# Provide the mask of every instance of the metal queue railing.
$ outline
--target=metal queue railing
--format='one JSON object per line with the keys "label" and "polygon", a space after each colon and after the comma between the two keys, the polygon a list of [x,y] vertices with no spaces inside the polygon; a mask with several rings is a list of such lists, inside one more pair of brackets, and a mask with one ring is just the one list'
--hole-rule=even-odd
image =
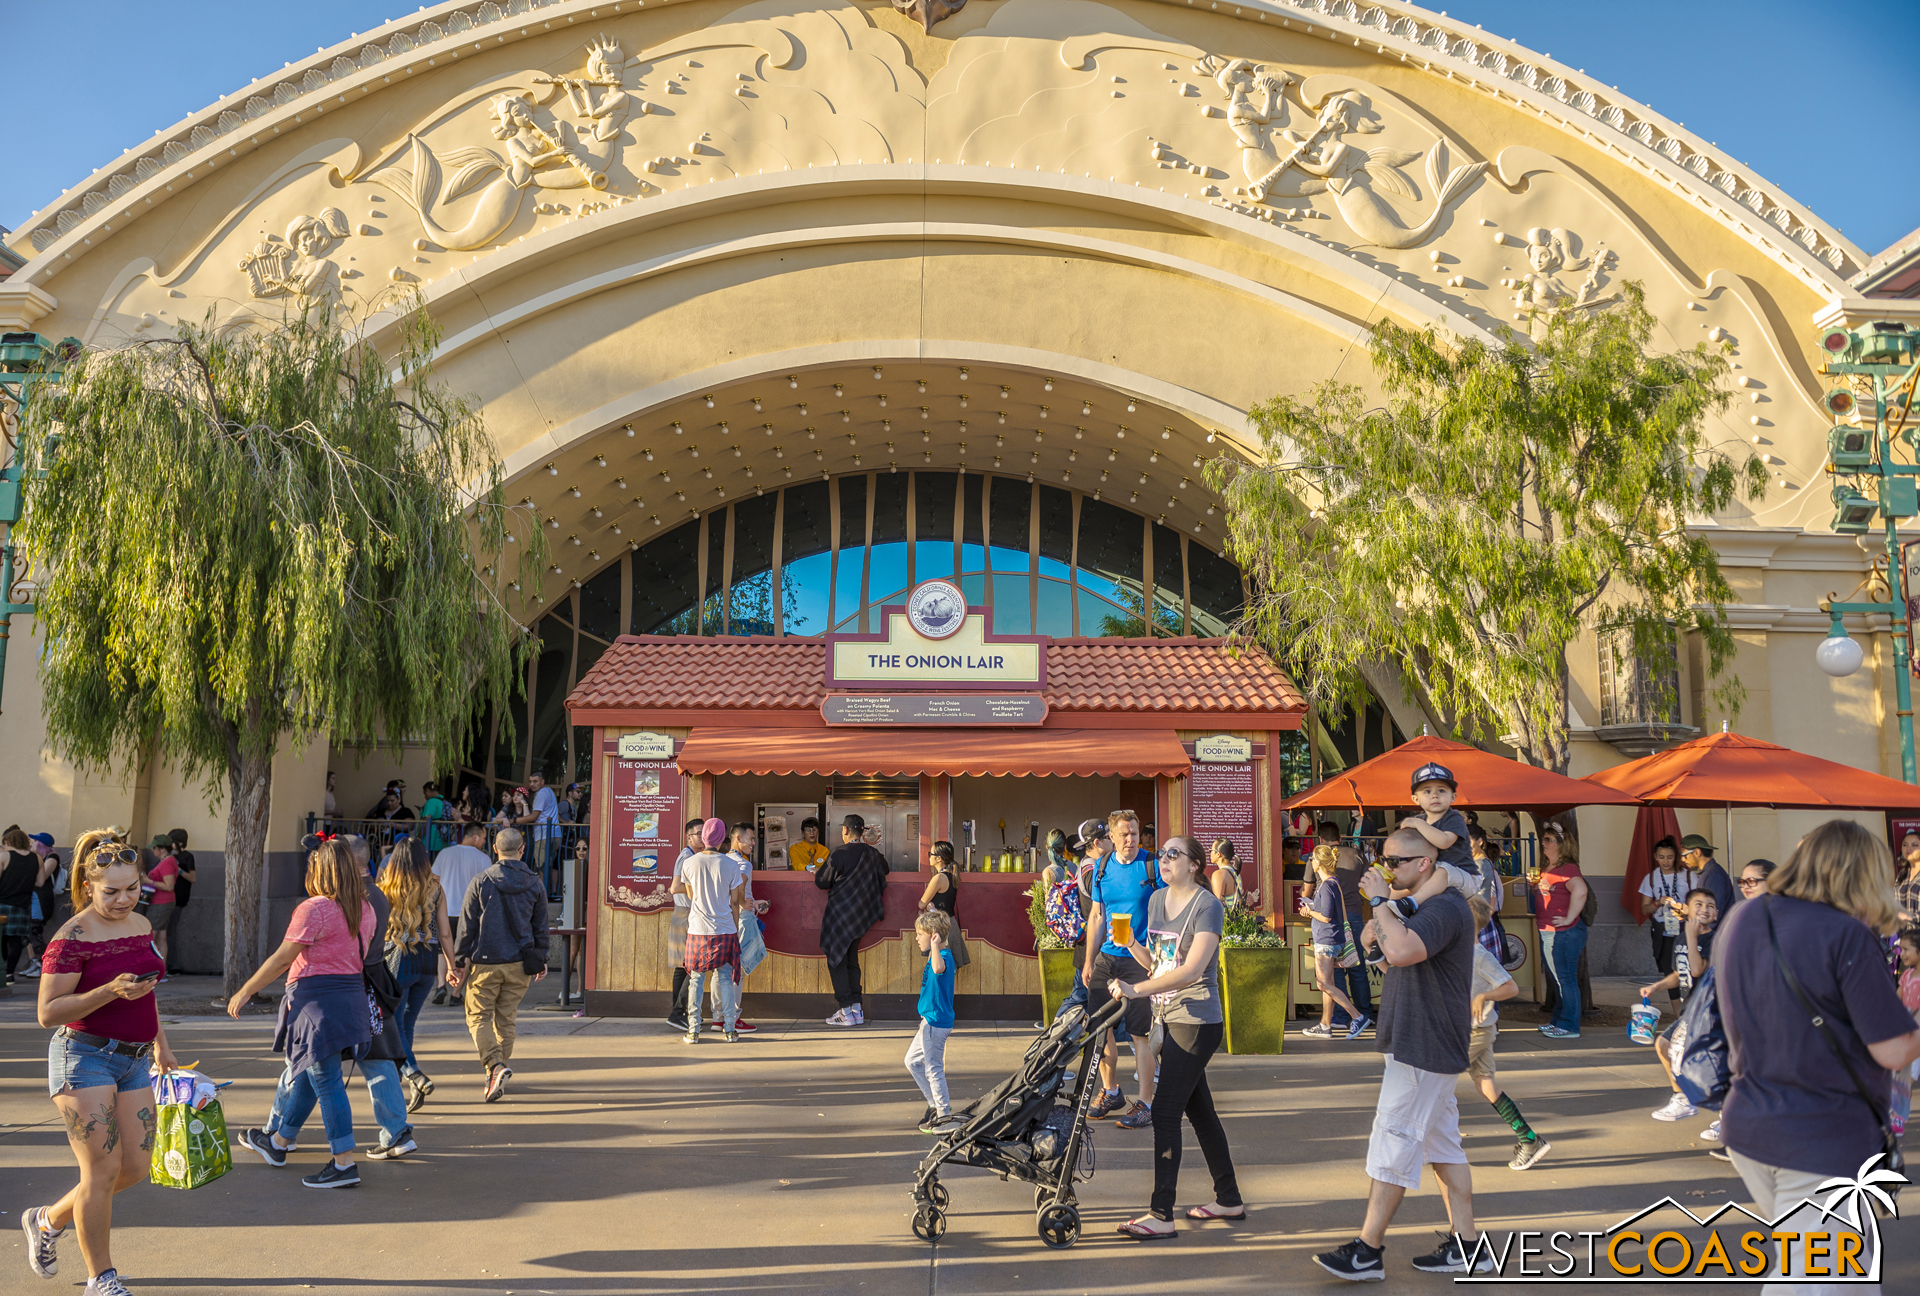
{"label": "metal queue railing", "polygon": [[[304,832],[362,836],[368,840],[375,866],[402,836],[424,841],[430,856],[461,840],[468,824],[459,820],[345,818],[309,812],[305,817]],[[525,862],[541,876],[551,902],[560,902],[565,896],[568,867],[575,858],[577,845],[588,838],[588,824],[563,822],[548,825],[514,824],[526,839]],[[484,849],[492,855],[495,838],[507,825],[491,821],[485,823],[486,837]]]}

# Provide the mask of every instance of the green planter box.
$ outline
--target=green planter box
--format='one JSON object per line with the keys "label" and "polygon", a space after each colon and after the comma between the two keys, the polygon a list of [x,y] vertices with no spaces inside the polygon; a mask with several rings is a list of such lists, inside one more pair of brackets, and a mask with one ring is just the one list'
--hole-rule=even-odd
{"label": "green planter box", "polygon": [[1290,1004],[1290,978],[1292,951],[1287,948],[1247,948],[1224,946],[1221,950],[1220,984],[1225,1022],[1224,1043],[1229,1054],[1281,1054]]}
{"label": "green planter box", "polygon": [[1041,949],[1039,954],[1043,1003],[1042,1021],[1051,1022],[1061,1005],[1072,992],[1075,980],[1073,961],[1074,950],[1069,949]]}

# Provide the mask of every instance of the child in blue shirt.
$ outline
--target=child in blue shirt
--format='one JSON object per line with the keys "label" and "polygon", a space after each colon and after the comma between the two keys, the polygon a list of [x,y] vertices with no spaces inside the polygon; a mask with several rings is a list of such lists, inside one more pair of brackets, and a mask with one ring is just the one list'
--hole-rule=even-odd
{"label": "child in blue shirt", "polygon": [[919,1126],[921,1133],[941,1134],[955,1124],[944,1069],[944,1044],[954,1025],[955,968],[946,951],[952,925],[948,915],[936,909],[918,914],[915,925],[916,944],[929,959],[923,969],[918,1007],[920,1026],[905,1056],[905,1064],[928,1104]]}

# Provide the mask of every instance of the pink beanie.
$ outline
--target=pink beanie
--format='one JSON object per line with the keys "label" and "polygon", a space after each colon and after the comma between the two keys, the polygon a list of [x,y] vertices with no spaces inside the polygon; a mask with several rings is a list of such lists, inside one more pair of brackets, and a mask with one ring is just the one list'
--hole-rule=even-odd
{"label": "pink beanie", "polygon": [[719,818],[709,818],[702,826],[701,840],[707,847],[719,847],[727,840],[727,826],[725,821]]}

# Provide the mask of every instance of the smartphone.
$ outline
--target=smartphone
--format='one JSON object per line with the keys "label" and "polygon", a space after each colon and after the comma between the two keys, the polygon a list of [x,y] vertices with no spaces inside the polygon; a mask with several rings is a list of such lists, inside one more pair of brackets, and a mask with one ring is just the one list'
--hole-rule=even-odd
{"label": "smartphone", "polygon": [[137,982],[148,982],[157,980],[161,973],[154,971],[139,975],[135,978]]}

